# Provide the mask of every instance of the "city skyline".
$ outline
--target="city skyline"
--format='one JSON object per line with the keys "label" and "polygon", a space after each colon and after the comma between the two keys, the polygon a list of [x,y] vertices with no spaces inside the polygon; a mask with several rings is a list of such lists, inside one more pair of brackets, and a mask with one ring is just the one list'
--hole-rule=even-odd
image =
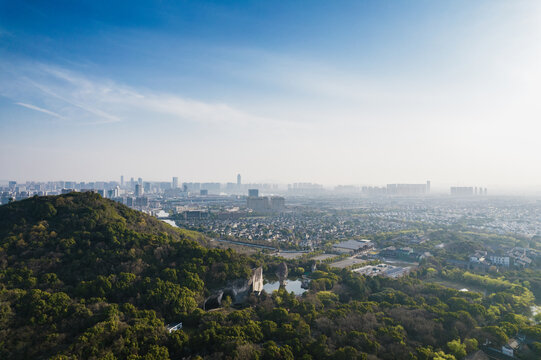
{"label": "city skyline", "polygon": [[537,138],[540,131],[538,97],[541,92],[541,26],[541,3],[534,1],[378,2],[372,1],[314,2],[308,7],[302,2],[274,3],[188,3],[164,2],[158,6],[134,2],[127,6],[116,4],[107,7],[93,2],[81,2],[77,7],[61,1],[44,4],[0,1],[0,130],[4,136],[0,145],[1,180],[117,179],[119,173],[164,180],[187,173],[188,181],[233,182],[237,172],[248,182],[346,184],[416,183],[428,179],[445,187],[477,184],[504,191],[539,193],[541,186],[541,169],[536,165],[539,153]]}
{"label": "city skyline", "polygon": [[[400,195],[422,196],[429,195],[455,194],[470,195],[487,195],[487,188],[477,184],[473,186],[438,184],[434,187],[429,179],[424,183],[349,184],[321,184],[310,182],[278,183],[268,182],[252,182],[242,183],[240,174],[236,174],[236,182],[229,181],[223,182],[208,180],[201,181],[184,179],[174,176],[169,180],[148,179],[120,176],[120,181],[111,179],[107,180],[84,179],[86,180],[60,179],[40,181],[36,180],[0,180],[0,189],[12,191],[19,186],[27,197],[33,194],[44,194],[55,193],[48,191],[40,191],[28,193],[26,187],[36,190],[35,185],[41,185],[36,189],[62,191],[72,190],[79,191],[92,191],[118,189],[123,190],[130,189],[140,196],[144,188],[152,187],[159,192],[165,189],[177,189],[187,193],[205,189],[211,191],[216,195],[221,194],[232,194],[247,193],[250,197],[252,191],[262,190],[271,192],[275,191],[308,190],[310,194],[318,193],[322,191],[330,195],[353,193],[360,193],[370,196],[389,195],[387,196]],[[519,195],[511,193],[496,189],[495,195]],[[530,193],[523,193],[521,195],[537,195]]]}

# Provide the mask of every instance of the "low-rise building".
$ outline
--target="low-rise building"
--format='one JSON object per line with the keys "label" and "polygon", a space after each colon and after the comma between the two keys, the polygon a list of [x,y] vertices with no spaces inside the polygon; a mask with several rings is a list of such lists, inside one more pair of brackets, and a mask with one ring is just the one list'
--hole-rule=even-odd
{"label": "low-rise building", "polygon": [[471,254],[469,258],[471,263],[481,263],[485,262],[487,254],[487,252],[485,251],[477,251],[473,254]]}
{"label": "low-rise building", "polygon": [[373,243],[369,240],[364,239],[362,240],[349,240],[341,242],[332,246],[333,250],[340,253],[357,253],[363,251],[369,250],[369,249],[373,248]]}
{"label": "low-rise building", "polygon": [[182,322],[180,322],[176,324],[171,324],[167,326],[167,329],[169,333],[171,333],[175,331],[181,330],[183,326]]}
{"label": "low-rise building", "polygon": [[393,246],[390,246],[380,250],[379,255],[380,257],[389,258],[396,258],[404,260],[415,260],[419,258],[420,254],[415,253],[413,249],[409,247],[397,248]]}
{"label": "low-rise building", "polygon": [[508,256],[492,254],[488,256],[489,261],[494,265],[498,266],[502,266],[509,267],[510,263],[510,257]]}
{"label": "low-rise building", "polygon": [[524,340],[524,338],[520,337],[516,337],[510,338],[508,342],[504,345],[501,348],[501,353],[508,356],[512,357],[516,356],[514,355],[519,351],[523,344]]}

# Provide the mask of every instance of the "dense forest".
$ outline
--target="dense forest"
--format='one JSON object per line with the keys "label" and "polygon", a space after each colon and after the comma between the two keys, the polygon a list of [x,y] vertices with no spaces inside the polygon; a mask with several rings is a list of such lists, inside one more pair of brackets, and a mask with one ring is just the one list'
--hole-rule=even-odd
{"label": "dense forest", "polygon": [[[455,270],[435,269],[428,264],[404,279],[366,278],[346,270],[330,269],[324,264],[311,274],[310,290],[298,297],[281,289],[271,294],[251,295],[243,306],[233,307],[226,298],[221,309],[202,311],[204,298],[234,279],[247,279],[255,266],[263,266],[265,274],[273,274],[280,260],[262,255],[249,258],[231,251],[209,249],[203,236],[195,232],[174,228],[151,217],[91,193],[72,193],[60,196],[37,197],[0,206],[0,358],[5,359],[236,359],[462,359],[488,340],[494,346],[500,346],[517,333],[526,334],[530,340],[524,358],[541,358],[541,326],[535,324],[527,317],[535,297],[529,289],[519,284]],[[485,295],[475,292],[462,292],[427,282],[436,270],[444,277],[482,285],[490,291]],[[308,260],[289,261],[292,274],[301,274],[311,267]],[[182,330],[168,332],[166,324],[183,322]]]}

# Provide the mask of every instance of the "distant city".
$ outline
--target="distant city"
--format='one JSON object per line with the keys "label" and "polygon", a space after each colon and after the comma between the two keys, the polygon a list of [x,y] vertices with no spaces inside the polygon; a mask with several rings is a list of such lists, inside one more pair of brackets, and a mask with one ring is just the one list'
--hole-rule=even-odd
{"label": "distant city", "polygon": [[497,196],[488,196],[488,189],[481,186],[450,187],[447,193],[433,193],[431,181],[414,184],[393,183],[378,187],[360,186],[337,186],[329,188],[313,183],[295,183],[286,185],[263,183],[242,183],[242,175],[238,174],[234,182],[227,183],[209,182],[180,182],[178,177],[172,177],[171,181],[145,181],[141,178],[119,176],[119,181],[99,182],[82,182],[66,181],[18,183],[14,180],[0,190],[2,205],[34,196],[66,194],[73,192],[91,192],[159,218],[172,225],[200,231],[219,241],[240,240],[252,245],[276,249],[314,250],[323,249],[332,241],[363,238],[374,234],[383,234],[419,230],[419,224],[430,224],[439,227],[467,226],[472,229],[498,234],[512,233],[532,236],[541,233],[541,223],[539,219],[540,201],[533,198],[501,198]]}
{"label": "distant city", "polygon": [[[283,199],[279,196],[315,196],[353,194],[357,194],[365,196],[425,196],[431,194],[431,182],[416,184],[388,184],[384,186],[365,186],[339,185],[331,188],[327,188],[319,184],[303,182],[284,185],[268,183],[242,183],[242,176],[238,174],[235,182],[222,183],[216,182],[186,182],[180,183],[178,177],[172,177],[172,181],[144,181],[141,177],[137,178],[131,177],[128,181],[124,176],[120,176],[120,181],[103,181],[87,182],[65,181],[49,181],[45,182],[27,181],[23,183],[11,181],[5,186],[0,186],[0,205],[34,196],[56,195],[75,191],[80,192],[91,191],[96,192],[102,196],[141,210],[161,209],[164,201],[186,198],[215,198],[233,196],[247,196],[248,207],[260,211],[279,210],[283,208]],[[484,196],[488,195],[487,187],[475,186],[465,186],[463,187],[450,187],[448,194],[455,196]],[[267,196],[259,196],[261,192]]]}

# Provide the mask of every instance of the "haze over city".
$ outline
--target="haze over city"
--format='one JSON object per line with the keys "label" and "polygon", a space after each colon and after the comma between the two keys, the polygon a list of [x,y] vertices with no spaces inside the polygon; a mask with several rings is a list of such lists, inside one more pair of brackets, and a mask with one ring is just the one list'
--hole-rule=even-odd
{"label": "haze over city", "polygon": [[0,1],[0,23],[0,180],[67,180],[82,181],[117,180],[120,174],[164,182],[178,175],[182,181],[233,181],[239,171],[247,182],[383,185],[389,183],[422,183],[430,179],[435,187],[483,185],[500,192],[540,193],[541,187],[539,156],[541,73],[541,3],[537,1],[460,1],[446,2],[408,1],[384,2],[376,1],[306,2],[180,2],[140,3],[61,2],[47,3]]}

